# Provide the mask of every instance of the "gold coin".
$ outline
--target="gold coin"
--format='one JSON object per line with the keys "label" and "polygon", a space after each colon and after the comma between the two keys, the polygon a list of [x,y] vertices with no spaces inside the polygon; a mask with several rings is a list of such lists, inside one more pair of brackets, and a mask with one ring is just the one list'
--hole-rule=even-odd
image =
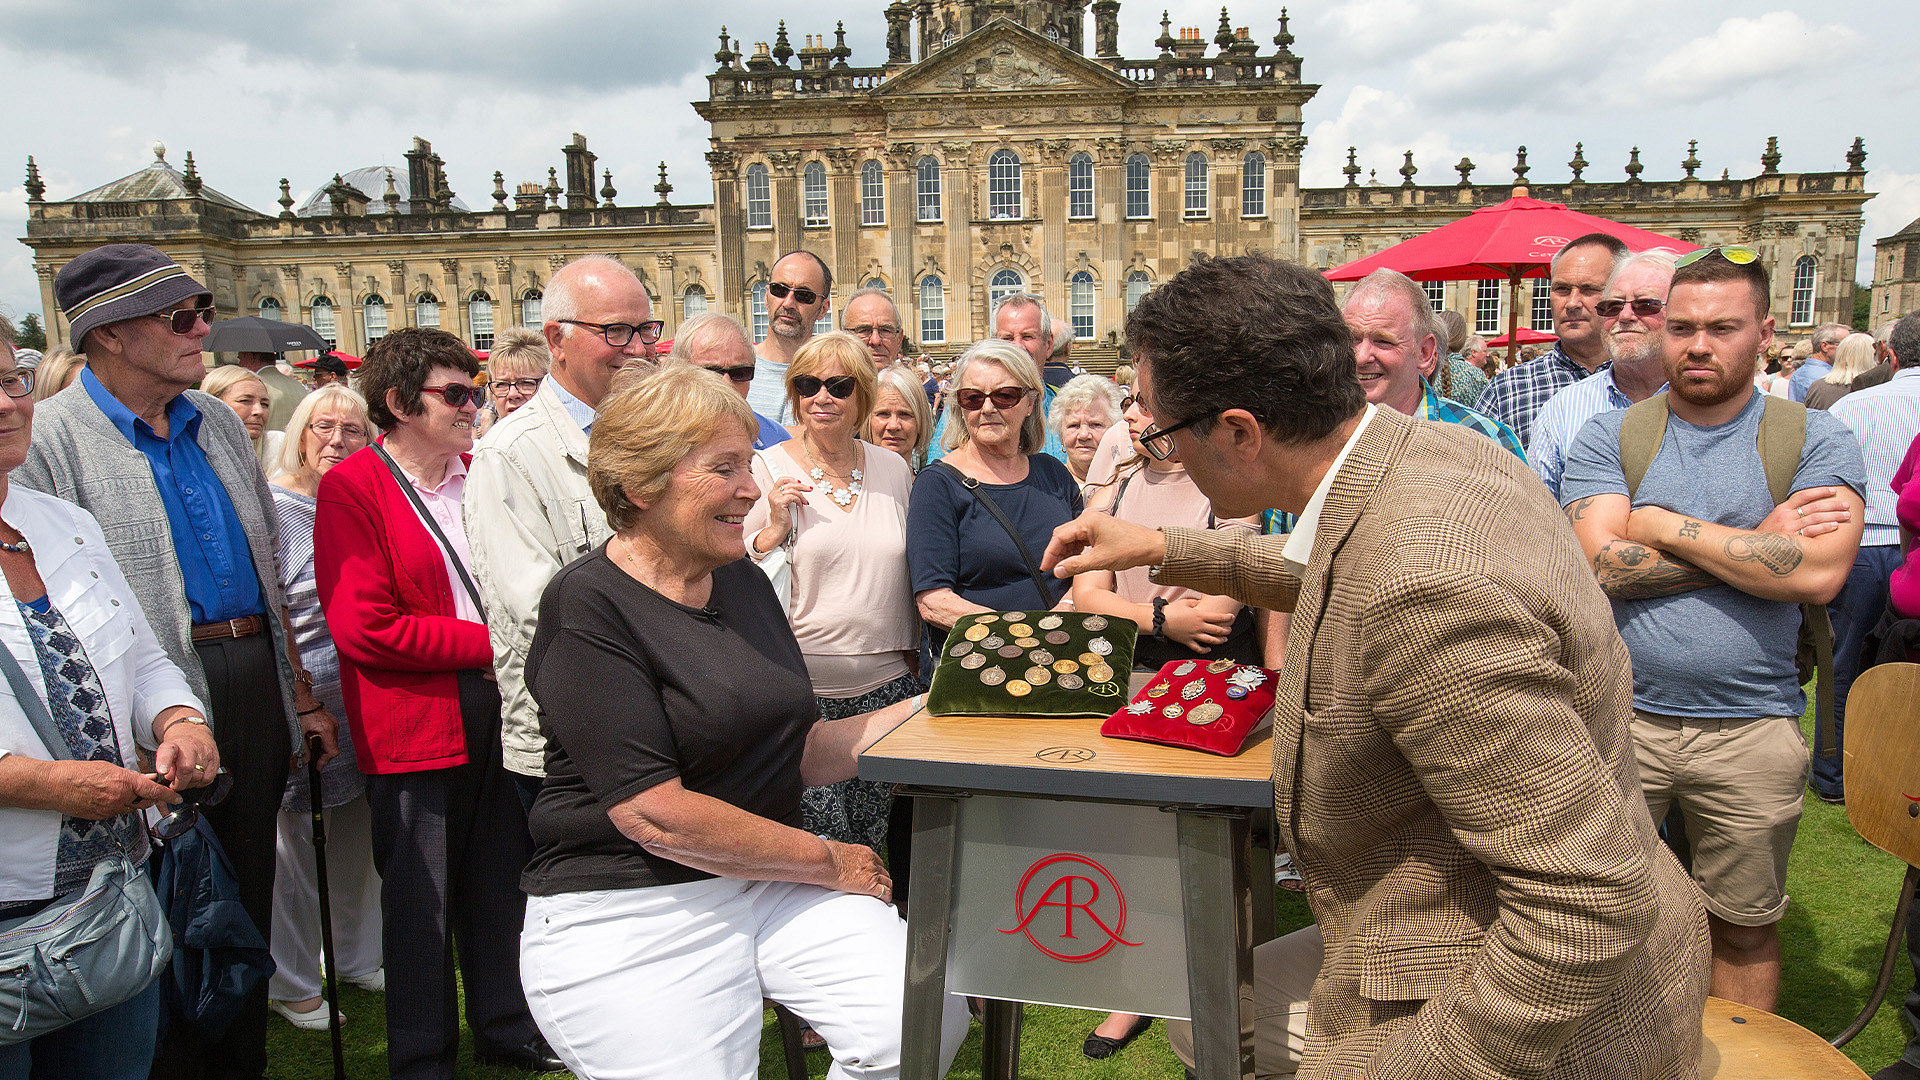
{"label": "gold coin", "polygon": [[1082,665],[1091,666],[1104,663],[1104,658],[1099,654],[1088,652],[1079,655],[1078,660]]}
{"label": "gold coin", "polygon": [[1040,641],[1036,638],[1029,636],[1015,638],[1014,644],[1024,650],[1029,649],[1034,649],[1040,645]]}
{"label": "gold coin", "polygon": [[1052,672],[1045,667],[1035,666],[1029,668],[1024,675],[1025,681],[1035,687],[1044,686],[1052,680]]}
{"label": "gold coin", "polygon": [[1186,718],[1189,723],[1198,726],[1208,725],[1218,720],[1224,713],[1223,707],[1216,702],[1206,701],[1194,706],[1187,714]]}
{"label": "gold coin", "polygon": [[970,653],[959,660],[961,668],[968,670],[976,670],[983,667],[987,661],[986,657],[979,653]]}
{"label": "gold coin", "polygon": [[1018,638],[1031,637],[1034,632],[1031,626],[1023,622],[1011,623],[1006,629],[1009,635]]}
{"label": "gold coin", "polygon": [[[1147,697],[1156,699],[1165,696],[1170,689],[1170,684],[1162,682],[1154,684],[1146,690]],[[1111,671],[1104,665],[1095,665],[1090,667],[1088,674],[1092,678],[1095,669]],[[1095,681],[1106,681],[1100,678]]]}
{"label": "gold coin", "polygon": [[1236,666],[1236,661],[1229,659],[1218,659],[1208,664],[1207,670],[1211,673],[1217,674],[1225,672]]}
{"label": "gold coin", "polygon": [[1107,683],[1114,679],[1115,672],[1113,668],[1104,664],[1096,666],[1090,666],[1086,673],[1087,678],[1095,683]]}
{"label": "gold coin", "polygon": [[1009,680],[1005,685],[1006,692],[1015,697],[1026,697],[1032,692],[1032,686],[1023,680]]}
{"label": "gold coin", "polygon": [[998,667],[987,669],[981,672],[979,678],[984,685],[991,686],[997,686],[1006,681],[1007,677],[1006,672]]}
{"label": "gold coin", "polygon": [[977,617],[976,621],[976,625],[987,625],[999,622],[999,616],[994,614],[984,614]]}
{"label": "gold coin", "polygon": [[1060,659],[1053,662],[1052,669],[1057,673],[1064,675],[1077,671],[1080,666],[1075,660],[1066,659]]}
{"label": "gold coin", "polygon": [[987,626],[980,624],[975,624],[965,631],[964,636],[968,641],[977,642],[989,635],[990,631]]}

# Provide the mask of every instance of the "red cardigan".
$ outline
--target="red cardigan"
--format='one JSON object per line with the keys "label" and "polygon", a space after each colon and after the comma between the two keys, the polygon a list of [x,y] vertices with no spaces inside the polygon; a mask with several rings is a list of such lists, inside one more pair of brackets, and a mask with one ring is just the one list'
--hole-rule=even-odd
{"label": "red cardigan", "polygon": [[315,532],[316,585],[337,654],[358,766],[364,773],[400,773],[452,767],[468,762],[457,684],[457,670],[491,668],[492,653],[486,626],[456,617],[452,588],[442,551],[379,456],[369,447],[356,452],[324,475],[318,489]]}

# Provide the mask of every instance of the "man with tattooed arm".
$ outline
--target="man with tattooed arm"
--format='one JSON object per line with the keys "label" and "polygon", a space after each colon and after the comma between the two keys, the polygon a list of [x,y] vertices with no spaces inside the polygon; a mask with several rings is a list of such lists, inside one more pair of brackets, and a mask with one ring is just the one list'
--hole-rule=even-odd
{"label": "man with tattooed arm", "polygon": [[1822,411],[1807,411],[1804,444],[1787,500],[1775,506],[1757,444],[1765,402],[1751,379],[1756,358],[1772,339],[1769,278],[1750,248],[1705,250],[1680,260],[1667,300],[1662,345],[1669,415],[1656,453],[1630,495],[1620,442],[1626,411],[1603,413],[1585,424],[1568,454],[1559,497],[1614,609],[1616,625],[1632,656],[1634,688],[1633,733],[1644,793],[1655,822],[1677,804],[1693,847],[1693,875],[1706,897],[1713,950],[1711,994],[1770,1011],[1775,1008],[1781,974],[1777,922],[1784,915],[1786,865],[1802,807],[1809,755],[1798,723],[1806,705],[1794,662],[1801,603],[1827,603],[1845,582],[1862,534],[1864,470],[1860,449],[1846,426]]}

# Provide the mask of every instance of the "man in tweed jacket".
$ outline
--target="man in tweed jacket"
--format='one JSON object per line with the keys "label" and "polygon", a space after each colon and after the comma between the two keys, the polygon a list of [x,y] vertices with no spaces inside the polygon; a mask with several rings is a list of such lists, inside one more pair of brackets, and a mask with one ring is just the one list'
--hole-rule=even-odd
{"label": "man in tweed jacket", "polygon": [[[1045,560],[1059,574],[1153,564],[1158,580],[1294,613],[1273,716],[1276,819],[1319,924],[1256,951],[1257,1072],[1339,1078],[1474,1077],[1634,1078],[1695,1076],[1708,974],[1707,928],[1700,896],[1652,830],[1628,739],[1630,668],[1608,606],[1559,510],[1524,464],[1484,437],[1368,405],[1358,384],[1349,335],[1322,276],[1260,256],[1198,262],[1141,301],[1127,326],[1143,396],[1164,436],[1147,433],[1150,453],[1174,452],[1224,517],[1276,506],[1303,518],[1290,537],[1152,531],[1092,513],[1057,530]],[[1304,1010],[1258,998],[1291,981],[1275,964],[1315,969]]]}

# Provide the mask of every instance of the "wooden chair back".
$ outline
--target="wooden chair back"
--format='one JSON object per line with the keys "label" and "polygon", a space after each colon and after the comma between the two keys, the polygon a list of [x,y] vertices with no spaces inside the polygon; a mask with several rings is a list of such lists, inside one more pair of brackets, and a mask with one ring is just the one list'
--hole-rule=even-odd
{"label": "wooden chair back", "polygon": [[1775,1015],[1710,996],[1703,1017],[1703,1037],[1698,1075],[1701,1080],[1867,1080],[1867,1075],[1847,1057],[1816,1034]]}
{"label": "wooden chair back", "polygon": [[1920,663],[1886,663],[1869,668],[1856,679],[1848,692],[1843,764],[1847,811],[1850,822],[1863,839],[1912,866],[1920,866]]}

